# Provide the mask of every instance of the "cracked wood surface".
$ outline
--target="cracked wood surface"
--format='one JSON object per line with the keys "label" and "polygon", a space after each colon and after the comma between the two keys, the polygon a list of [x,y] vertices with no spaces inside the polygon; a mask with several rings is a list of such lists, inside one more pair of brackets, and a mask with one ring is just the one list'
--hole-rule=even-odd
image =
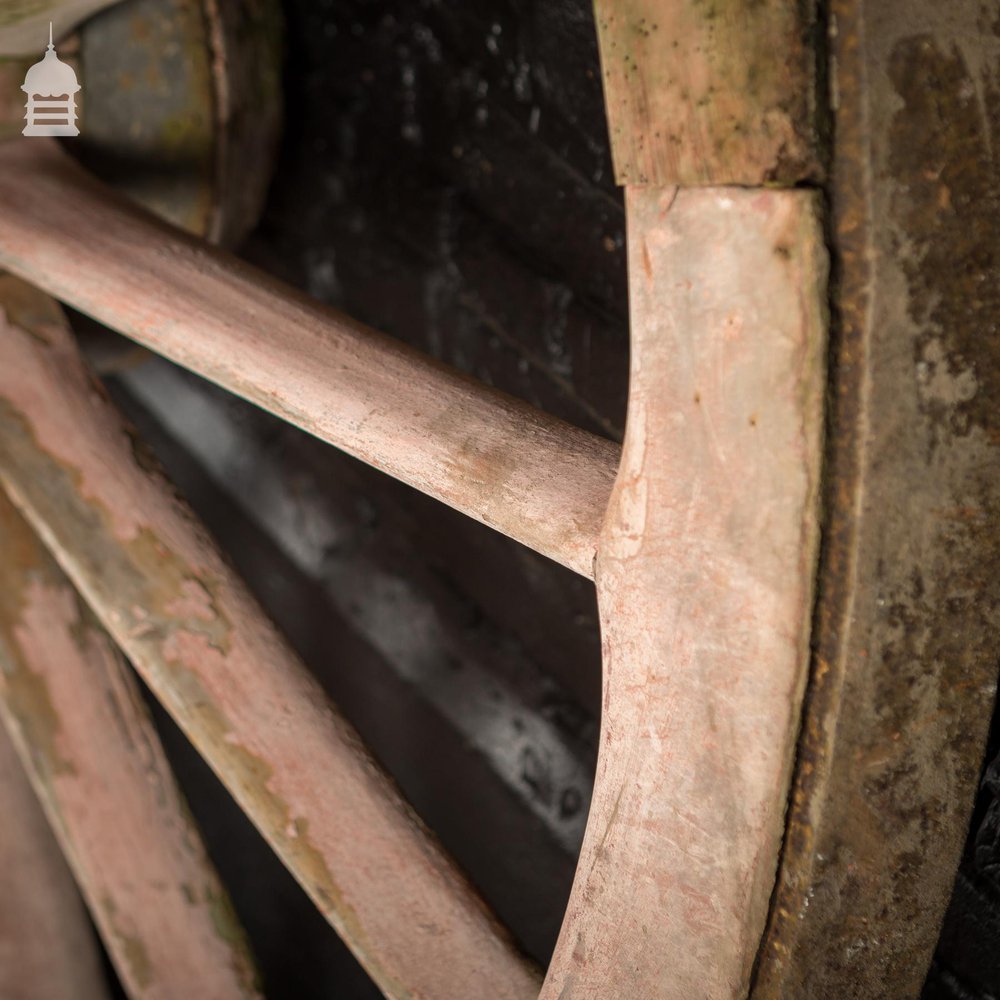
{"label": "cracked wood surface", "polygon": [[143,344],[305,430],[588,577],[592,577],[597,540],[619,456],[618,446],[454,371],[313,301],[248,265],[162,223],[131,206],[85,174],[55,146],[41,140],[0,147],[0,266]]}
{"label": "cracked wood surface", "polygon": [[601,746],[590,818],[566,919],[542,995],[547,998],[735,998],[745,996],[774,881],[807,665],[818,514],[824,371],[826,261],[815,194],[729,189],[627,189],[632,339],[629,415],[622,464],[602,535],[596,571],[605,665]]}
{"label": "cracked wood surface", "polygon": [[609,128],[616,178],[621,185],[790,185],[821,177],[815,118],[816,59],[814,2],[790,3],[785,0],[737,3],[714,0],[596,0],[595,6]]}
{"label": "cracked wood surface", "polygon": [[525,998],[538,992],[537,973],[516,952],[503,931],[362,746],[353,728],[333,707],[231,570],[186,506],[175,495],[84,366],[65,325],[8,316],[0,334],[0,480],[94,612],[384,993],[389,997]]}
{"label": "cracked wood surface", "polygon": [[73,879],[4,727],[0,724],[0,996],[8,1000],[109,1000],[110,994],[106,984],[97,943]]}
{"label": "cracked wood surface", "polygon": [[[123,985],[133,998],[258,997],[253,966],[241,929],[172,774],[133,675],[121,655],[6,496],[0,490],[0,712],[80,886]],[[28,295],[33,307],[58,313],[58,305],[33,290]],[[9,308],[12,278],[0,278],[0,298]]]}

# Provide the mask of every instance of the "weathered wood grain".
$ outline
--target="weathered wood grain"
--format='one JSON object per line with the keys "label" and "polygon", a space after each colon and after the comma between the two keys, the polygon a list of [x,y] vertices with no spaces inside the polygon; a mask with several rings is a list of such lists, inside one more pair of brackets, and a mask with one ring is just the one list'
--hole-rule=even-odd
{"label": "weathered wood grain", "polygon": [[123,985],[131,998],[258,997],[254,971],[241,928],[173,778],[135,679],[121,655],[6,496],[0,493],[0,712],[75,875]]}
{"label": "weathered wood grain", "polygon": [[20,763],[5,729],[0,723],[0,995],[7,1000],[107,1000],[110,996],[103,974],[97,942],[71,874]]}
{"label": "weathered wood grain", "polygon": [[598,552],[597,583],[604,644],[604,712],[593,803],[571,900],[542,997],[628,997],[636,1000],[744,997],[775,876],[807,661],[814,563],[817,547],[825,325],[822,304],[826,267],[816,196],[810,193],[716,189],[697,191],[627,189],[632,326],[631,388],[624,456]]}
{"label": "weathered wood grain", "polygon": [[595,8],[614,165],[620,185],[790,185],[820,176],[815,117],[815,81],[814,4],[772,0],[733,3],[713,0],[596,0]]}
{"label": "weathered wood grain", "polygon": [[24,313],[7,318],[0,334],[0,480],[102,623],[385,994],[391,997],[524,998],[537,993],[537,972],[520,957],[494,919],[365,750],[351,725],[337,712],[227,565],[202,527],[148,461],[99,386],[86,371],[67,328]]}
{"label": "weathered wood grain", "polygon": [[461,375],[384,336],[316,304],[247,265],[144,215],[90,179],[55,147],[42,142],[8,144],[0,150],[0,265],[140,342],[323,439],[588,577],[592,575],[597,539],[618,459],[618,447]]}

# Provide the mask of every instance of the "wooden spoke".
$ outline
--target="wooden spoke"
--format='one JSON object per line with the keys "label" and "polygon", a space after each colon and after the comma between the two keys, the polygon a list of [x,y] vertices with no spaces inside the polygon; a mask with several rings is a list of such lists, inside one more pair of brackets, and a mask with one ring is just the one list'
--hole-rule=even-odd
{"label": "wooden spoke", "polygon": [[220,555],[202,527],[150,464],[81,360],[68,329],[29,307],[12,311],[0,331],[0,480],[94,612],[385,994],[390,997],[523,998],[535,995],[539,980],[361,744],[353,728],[334,709]]}
{"label": "wooden spoke", "polygon": [[96,938],[68,868],[4,728],[0,724],[0,996],[17,1000],[60,1000],[70,997],[86,1000],[109,1000],[110,994],[104,979]]}
{"label": "wooden spoke", "polygon": [[0,150],[0,265],[125,334],[287,420],[590,578],[597,540],[617,464],[619,447],[455,372],[392,340],[317,304],[231,256],[151,218],[94,181],[54,147],[41,141],[10,144]]}
{"label": "wooden spoke", "polygon": [[21,516],[0,490],[0,715],[12,736],[130,998],[256,997],[255,973],[227,895],[209,861],[171,772],[130,668]]}

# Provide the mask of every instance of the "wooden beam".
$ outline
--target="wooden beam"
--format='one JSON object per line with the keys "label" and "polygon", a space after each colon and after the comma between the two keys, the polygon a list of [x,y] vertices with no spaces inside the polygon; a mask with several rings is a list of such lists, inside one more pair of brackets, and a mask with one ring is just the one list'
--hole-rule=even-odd
{"label": "wooden beam", "polygon": [[817,540],[824,370],[826,260],[816,195],[805,192],[731,190],[627,189],[632,342],[629,416],[622,463],[601,541],[596,572],[605,664],[601,745],[590,817],[568,910],[543,992],[543,998],[627,997],[642,1000],[744,998],[764,925],[777,865],[807,663]]}
{"label": "wooden beam", "polygon": [[616,177],[621,185],[791,185],[821,176],[815,115],[816,66],[814,2],[793,3],[788,0],[595,0],[607,113]]}
{"label": "wooden beam", "polygon": [[129,666],[6,496],[0,493],[0,712],[75,875],[118,974],[131,998],[181,998],[203,995],[221,998],[259,997],[255,973],[241,929],[176,783]]}
{"label": "wooden beam", "polygon": [[41,140],[0,148],[0,265],[104,323],[334,445],[590,578],[597,540],[618,460],[618,447],[473,380],[312,301],[235,258],[151,218],[91,179],[53,145]]}
{"label": "wooden beam", "polygon": [[387,997],[524,998],[537,994],[538,977],[361,744],[355,730],[334,708],[146,454],[84,366],[68,328],[29,308],[9,311],[0,333],[0,480],[93,611]]}
{"label": "wooden beam", "polygon": [[97,941],[70,872],[4,728],[0,724],[0,996],[20,1000],[109,1000],[110,994],[103,972]]}

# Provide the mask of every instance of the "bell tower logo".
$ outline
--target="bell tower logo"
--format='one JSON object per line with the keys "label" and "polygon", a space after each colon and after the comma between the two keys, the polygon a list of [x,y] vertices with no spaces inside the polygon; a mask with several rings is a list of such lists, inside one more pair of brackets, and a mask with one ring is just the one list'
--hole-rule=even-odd
{"label": "bell tower logo", "polygon": [[76,136],[81,133],[76,124],[76,113],[75,96],[81,89],[72,67],[58,59],[52,39],[52,25],[50,21],[49,30],[49,42],[43,59],[29,68],[21,88],[28,96],[25,119],[27,123],[21,134],[27,136]]}

